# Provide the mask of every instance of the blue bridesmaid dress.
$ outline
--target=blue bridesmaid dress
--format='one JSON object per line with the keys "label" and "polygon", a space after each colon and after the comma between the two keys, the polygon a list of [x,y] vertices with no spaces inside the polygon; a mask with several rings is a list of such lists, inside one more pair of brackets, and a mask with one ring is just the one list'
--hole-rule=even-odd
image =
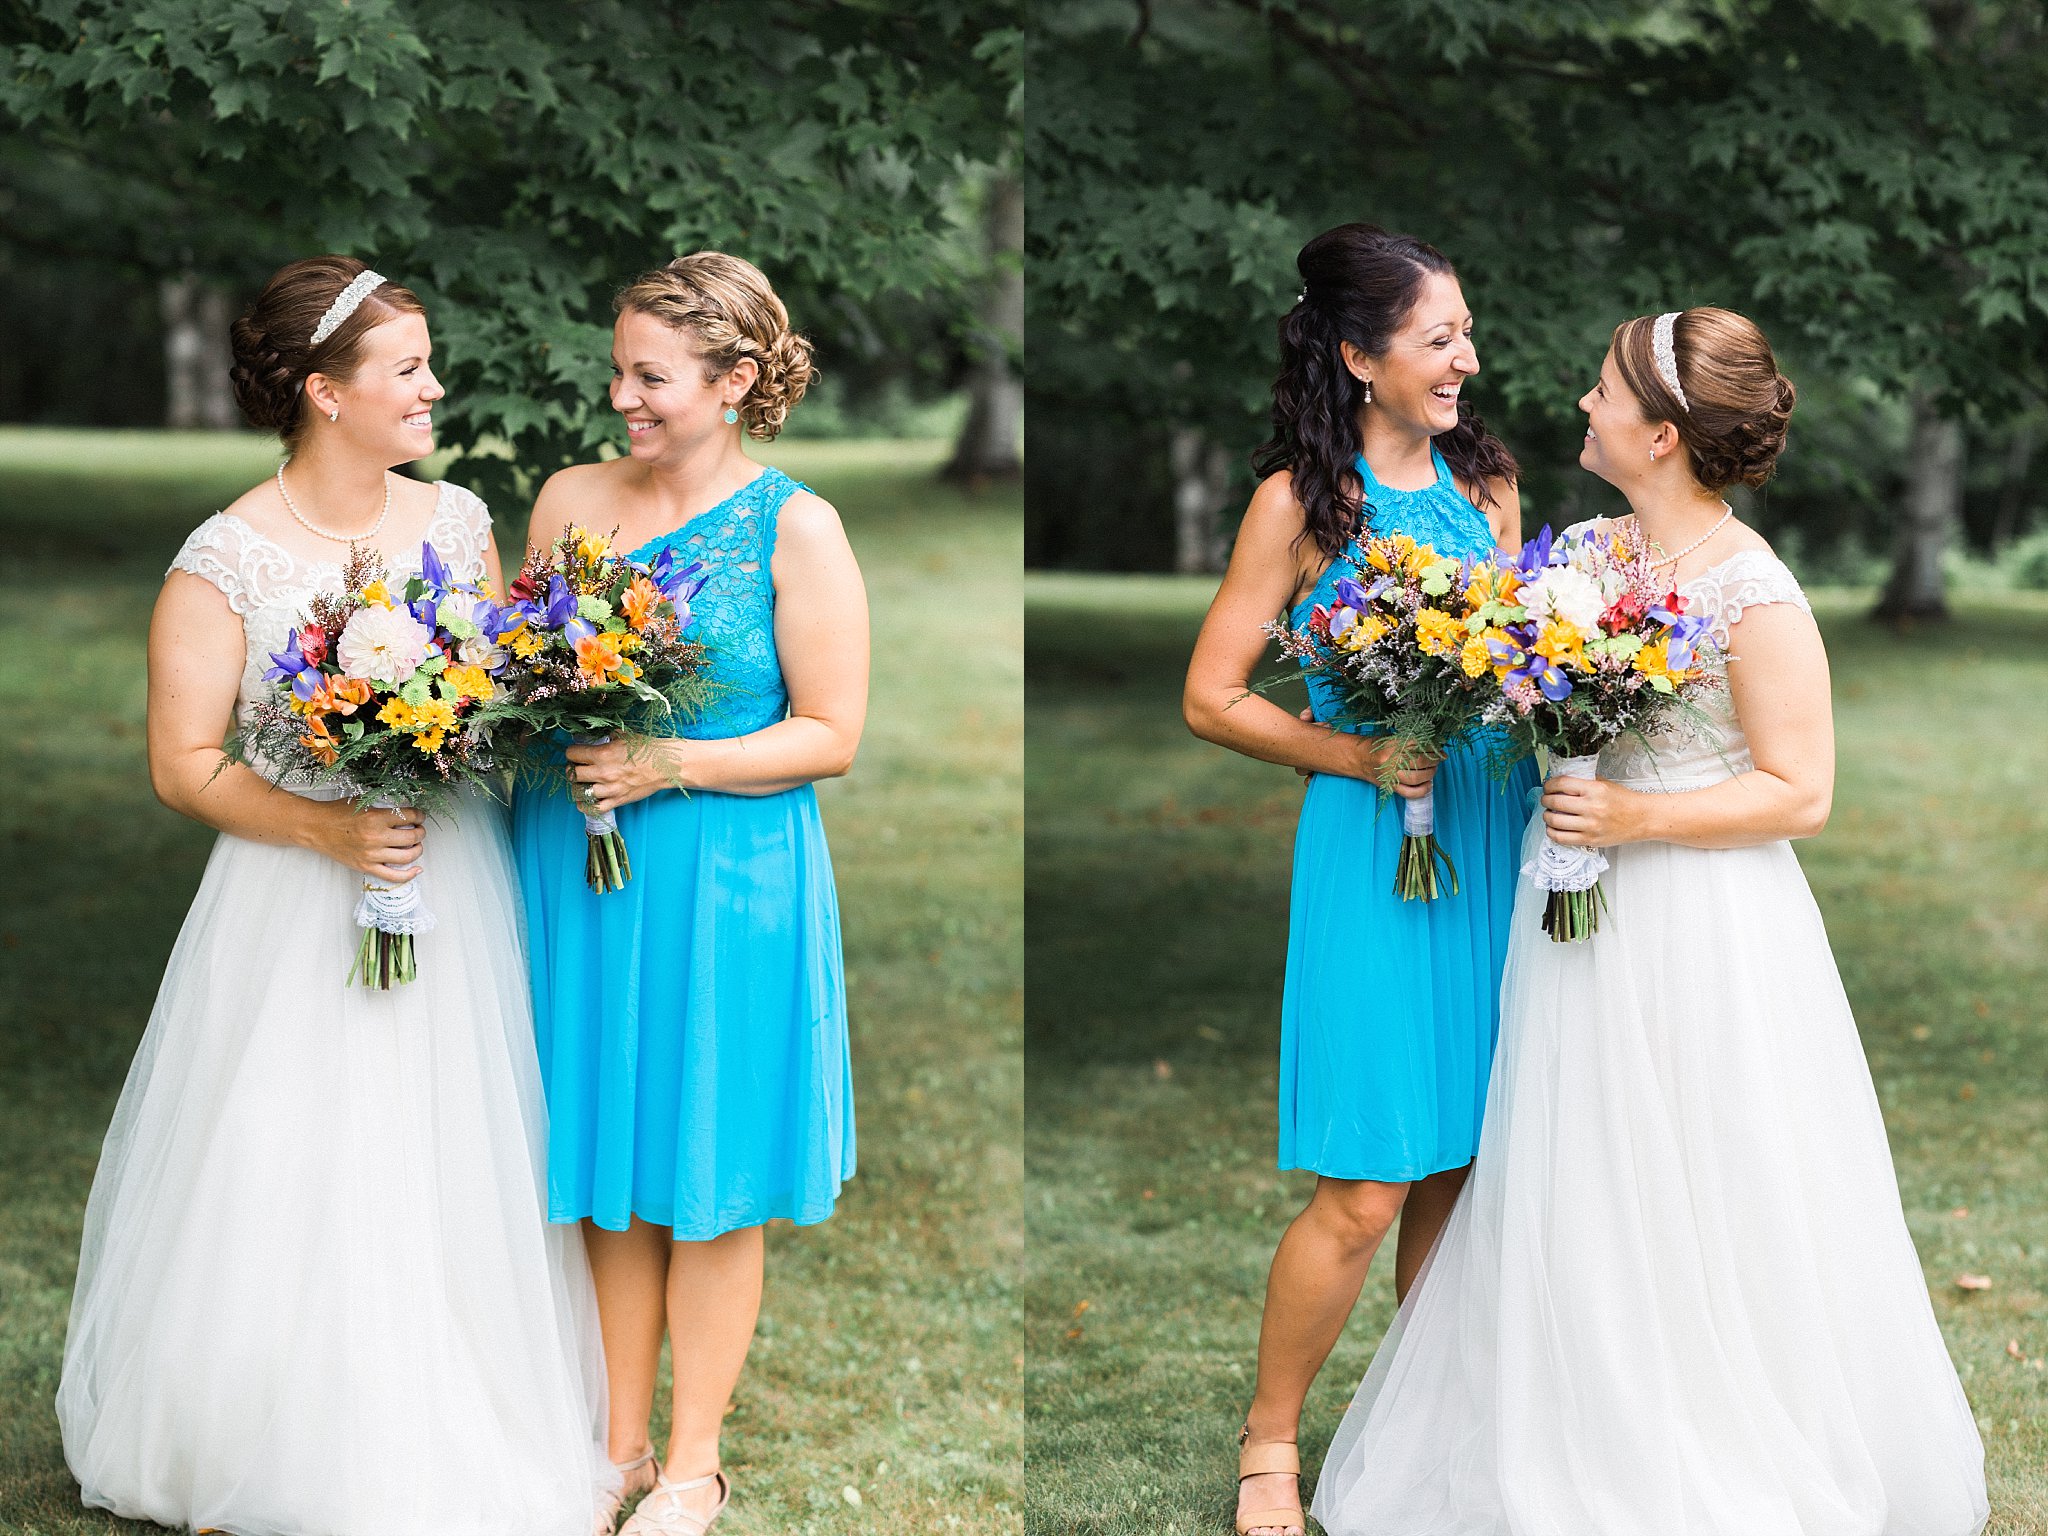
{"label": "blue bridesmaid dress", "polygon": [[[1347,1179],[1405,1182],[1470,1163],[1476,1152],[1498,1022],[1498,998],[1530,790],[1539,780],[1533,762],[1518,763],[1504,785],[1488,769],[1489,742],[1480,739],[1455,746],[1434,777],[1436,836],[1455,866],[1462,889],[1427,902],[1401,900],[1393,888],[1402,832],[1399,802],[1361,779],[1316,774],[1308,785],[1297,831],[1281,1034],[1278,1166]],[[1433,451],[1437,480],[1416,492],[1382,486],[1361,455],[1356,464],[1366,493],[1366,527],[1374,534],[1404,533],[1446,555],[1488,556],[1496,544],[1484,515],[1458,491],[1441,455]],[[1338,578],[1355,571],[1355,548],[1330,566],[1290,619],[1304,625],[1314,604],[1331,602]],[[1319,720],[1337,715],[1335,695],[1311,679],[1311,705]]]}
{"label": "blue bridesmaid dress", "polygon": [[[784,1216],[802,1224],[825,1220],[855,1163],[855,1134],[839,917],[833,875],[813,785],[762,796],[665,790],[621,808],[616,816],[632,865],[625,888],[599,896],[585,884],[585,824],[562,786],[518,796],[513,844],[527,920],[536,1027],[549,1119],[548,1218],[625,1231],[632,1217],[671,1228],[676,1240],[701,1240]],[[721,692],[706,714],[678,730],[686,738],[729,739],[783,720],[788,703],[773,634],[775,596],[770,569],[779,510],[799,484],[771,467],[730,498],[632,553],[643,561],[672,546],[680,562],[704,560],[707,580],[691,606]]]}

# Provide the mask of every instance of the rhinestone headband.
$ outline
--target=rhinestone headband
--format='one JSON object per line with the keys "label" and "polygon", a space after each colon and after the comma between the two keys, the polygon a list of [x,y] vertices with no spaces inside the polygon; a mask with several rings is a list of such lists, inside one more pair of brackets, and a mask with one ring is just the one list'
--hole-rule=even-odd
{"label": "rhinestone headband", "polygon": [[374,290],[388,280],[374,271],[365,269],[344,288],[330,305],[313,331],[309,343],[317,347],[336,331]]}
{"label": "rhinestone headband", "polygon": [[1690,407],[1680,382],[1675,355],[1674,327],[1680,312],[1668,312],[1658,316],[1653,329],[1653,357],[1656,369],[1661,380],[1675,397],[1683,410],[1689,411]]}

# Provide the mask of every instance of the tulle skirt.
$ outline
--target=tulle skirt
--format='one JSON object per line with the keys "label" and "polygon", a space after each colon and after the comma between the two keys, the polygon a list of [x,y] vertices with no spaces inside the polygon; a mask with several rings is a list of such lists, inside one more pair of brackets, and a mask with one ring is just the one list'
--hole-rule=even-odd
{"label": "tulle skirt", "polygon": [[1981,1440],[1939,1333],[1899,1201],[1880,1111],[1822,922],[1789,843],[1713,851],[1647,843],[1609,850],[1608,914],[1591,942],[1556,945],[1540,930],[1540,894],[1525,882],[1517,904],[1481,1151],[1456,1208],[1331,1445],[1312,1510],[1334,1536],[1969,1536],[1987,1519]]}
{"label": "tulle skirt", "polygon": [[1317,774],[1307,786],[1296,837],[1281,1031],[1278,1164],[1338,1178],[1407,1181],[1468,1163],[1476,1150],[1496,1030],[1499,984],[1514,899],[1516,855],[1537,774],[1532,762],[1518,763],[1502,784],[1487,767],[1488,743],[1455,747],[1435,776],[1436,835],[1459,875],[1460,890],[1428,902],[1401,900],[1394,888],[1402,834],[1401,802],[1359,779]]}
{"label": "tulle skirt", "polygon": [[544,1220],[544,1115],[503,810],[470,798],[427,828],[422,889],[439,926],[417,939],[419,980],[387,993],[344,987],[358,933],[350,918],[361,877],[316,854],[222,836],[215,845],[118,1105],[92,1189],[57,1406],[67,1456],[88,1503],[129,1517],[264,1536],[585,1536],[598,1489],[614,1476],[604,1455],[604,1382],[594,1303],[578,1234]]}

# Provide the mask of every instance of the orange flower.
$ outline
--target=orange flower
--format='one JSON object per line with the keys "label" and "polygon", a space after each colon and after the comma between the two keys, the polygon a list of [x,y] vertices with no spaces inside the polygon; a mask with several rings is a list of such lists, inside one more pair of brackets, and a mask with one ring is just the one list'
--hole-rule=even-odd
{"label": "orange flower", "polygon": [[622,596],[621,607],[628,622],[635,631],[644,630],[662,599],[660,590],[646,577],[636,576]]}
{"label": "orange flower", "polygon": [[333,677],[328,680],[328,693],[333,702],[332,707],[343,715],[353,715],[358,708],[365,706],[373,701],[374,693],[372,685],[368,679],[345,677]]}
{"label": "orange flower", "polygon": [[306,733],[301,740],[303,746],[310,750],[323,766],[332,766],[338,759],[338,745],[328,728],[324,715],[315,715],[308,719]]}
{"label": "orange flower", "polygon": [[576,640],[575,649],[579,668],[585,681],[593,685],[601,685],[615,680],[625,664],[615,636],[599,633]]}

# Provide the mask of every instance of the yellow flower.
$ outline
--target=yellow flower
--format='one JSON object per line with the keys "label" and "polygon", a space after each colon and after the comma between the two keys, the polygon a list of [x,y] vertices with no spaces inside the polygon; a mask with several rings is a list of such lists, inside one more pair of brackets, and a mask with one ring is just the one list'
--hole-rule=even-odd
{"label": "yellow flower", "polygon": [[371,583],[363,590],[362,597],[367,604],[389,608],[393,606],[384,583],[381,579]]}
{"label": "yellow flower", "polygon": [[1425,654],[1441,657],[1458,656],[1465,633],[1463,622],[1437,609],[1425,608],[1417,614],[1417,639],[1419,647]]}
{"label": "yellow flower", "polygon": [[1376,614],[1362,618],[1343,634],[1337,642],[1341,648],[1355,653],[1369,648],[1380,640],[1391,627],[1388,620]]}
{"label": "yellow flower", "polygon": [[1486,636],[1474,636],[1466,641],[1460,653],[1460,668],[1468,678],[1478,678],[1493,665],[1492,658],[1488,649]]}
{"label": "yellow flower", "polygon": [[404,731],[412,728],[414,717],[413,708],[402,698],[393,696],[376,715],[379,721],[395,730]]}
{"label": "yellow flower", "polygon": [[609,538],[578,529],[576,548],[577,557],[585,564],[594,566],[610,552]]}
{"label": "yellow flower", "polygon": [[529,628],[523,628],[512,638],[511,648],[516,656],[522,659],[530,659],[544,650],[544,641]]}
{"label": "yellow flower", "polygon": [[1661,680],[1673,683],[1684,680],[1684,669],[1675,672],[1669,667],[1668,650],[1668,640],[1661,639],[1638,650],[1633,660],[1634,669],[1654,681]]}
{"label": "yellow flower", "polygon": [[407,728],[418,734],[443,731],[452,728],[455,723],[455,705],[448,700],[435,698],[415,707],[412,719]]}
{"label": "yellow flower", "polygon": [[1536,654],[1558,663],[1572,663],[1581,667],[1585,665],[1583,646],[1585,637],[1572,625],[1553,619],[1543,623],[1538,639],[1533,648]]}
{"label": "yellow flower", "polygon": [[472,665],[453,665],[443,672],[441,681],[444,686],[454,690],[458,697],[488,701],[494,696],[495,686],[490,674],[484,667]]}
{"label": "yellow flower", "polygon": [[415,740],[415,746],[421,753],[430,755],[440,750],[444,742],[444,732],[438,729],[431,732],[417,736]]}

